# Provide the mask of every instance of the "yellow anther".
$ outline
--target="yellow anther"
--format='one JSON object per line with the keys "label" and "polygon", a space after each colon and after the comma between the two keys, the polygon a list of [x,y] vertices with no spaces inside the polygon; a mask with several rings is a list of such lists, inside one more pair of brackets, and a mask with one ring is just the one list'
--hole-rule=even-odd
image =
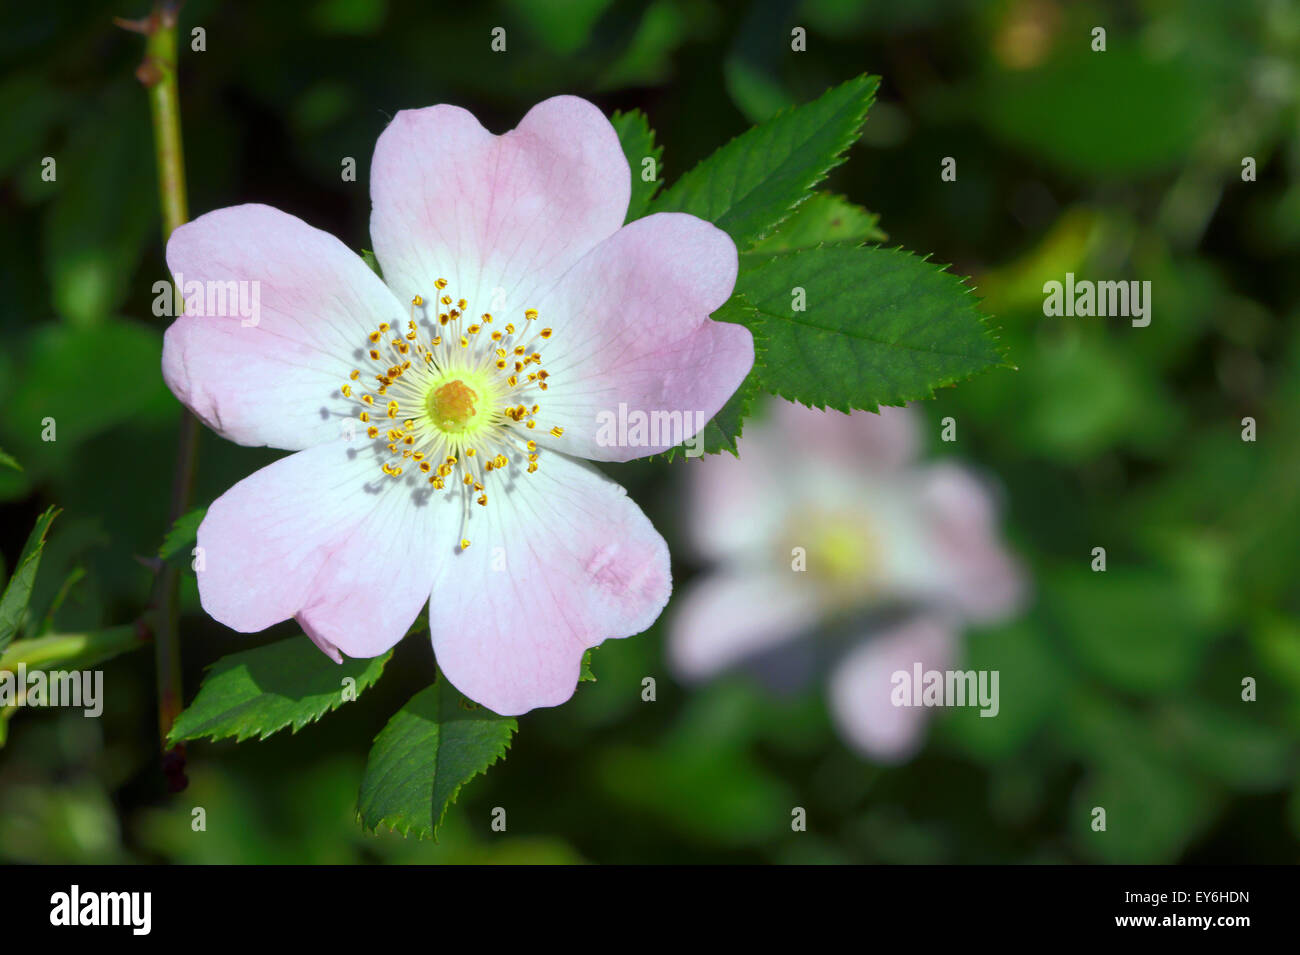
{"label": "yellow anther", "polygon": [[538,313],[536,309],[530,309],[525,310],[525,315],[526,319],[532,320],[538,318]]}
{"label": "yellow anther", "polygon": [[417,307],[423,306],[424,302],[423,297],[417,294],[412,300],[412,304]]}

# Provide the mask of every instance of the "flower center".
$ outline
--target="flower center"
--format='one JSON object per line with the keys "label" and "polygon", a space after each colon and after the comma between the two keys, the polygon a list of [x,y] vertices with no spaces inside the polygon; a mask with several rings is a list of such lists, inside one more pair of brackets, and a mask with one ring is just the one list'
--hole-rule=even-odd
{"label": "flower center", "polygon": [[447,433],[461,433],[467,430],[476,413],[475,404],[479,398],[478,394],[458,378],[438,387],[430,393],[427,404],[430,416],[436,426]]}
{"label": "flower center", "polygon": [[806,571],[821,584],[828,605],[840,607],[860,603],[878,590],[884,571],[884,558],[875,529],[865,515],[852,510],[839,512],[817,509],[800,515],[789,527],[786,534],[788,541],[806,549]]}
{"label": "flower center", "polygon": [[[432,303],[417,295],[411,303],[411,315],[405,334],[384,322],[369,334],[362,350],[374,365],[370,376],[355,368],[340,394],[358,404],[357,418],[366,428],[367,436],[388,452],[380,470],[389,478],[424,480],[435,492],[460,488],[467,503],[488,504],[485,481],[490,472],[516,468],[528,474],[538,470],[539,448],[527,433],[536,428],[540,394],[549,388],[536,342],[551,338],[552,328],[536,328],[537,310],[526,309],[521,323],[508,322],[498,329],[490,312],[471,322],[466,315],[467,301],[442,294]],[[444,294],[447,281],[439,277],[433,285]],[[548,433],[560,438],[563,429],[553,426]]]}

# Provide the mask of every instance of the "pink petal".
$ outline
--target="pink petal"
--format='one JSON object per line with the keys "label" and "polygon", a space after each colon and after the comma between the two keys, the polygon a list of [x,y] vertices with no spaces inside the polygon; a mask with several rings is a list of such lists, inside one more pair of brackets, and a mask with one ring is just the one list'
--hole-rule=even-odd
{"label": "pink petal", "polygon": [[972,620],[989,623],[1004,619],[1016,612],[1026,599],[1027,583],[1019,563],[1003,545],[999,532],[991,493],[975,476],[965,469],[952,464],[938,464],[918,473],[918,484],[924,518],[928,524],[935,571],[944,594],[952,605]]}
{"label": "pink petal", "polygon": [[439,568],[429,611],[436,660],[451,683],[466,696],[502,715],[518,715],[536,707],[558,705],[573,695],[583,652],[607,639],[631,636],[648,628],[660,614],[672,589],[667,545],[623,489],[588,466],[556,454],[543,454],[539,471],[514,475],[510,492],[488,490],[489,504],[473,507],[466,534],[472,545]]}
{"label": "pink petal", "polygon": [[758,553],[786,527],[792,511],[830,504],[844,495],[865,503],[874,496],[880,483],[888,481],[914,458],[919,442],[918,415],[909,409],[884,407],[880,413],[823,411],[776,399],[765,402],[746,423],[738,447],[739,458],[723,453],[688,462],[684,468],[689,484],[690,518],[687,531],[698,555],[708,559],[726,559]]}
{"label": "pink petal", "polygon": [[893,673],[906,670],[910,677],[915,663],[920,663],[923,670],[942,670],[952,665],[956,655],[956,635],[943,620],[925,617],[911,620],[894,629],[871,637],[846,656],[832,673],[829,685],[829,700],[832,716],[842,735],[853,748],[880,762],[897,763],[906,761],[919,749],[929,711],[926,707],[892,705]]}
{"label": "pink petal", "polygon": [[198,314],[198,303],[191,302],[165,333],[163,376],[177,397],[207,425],[236,443],[297,450],[339,438],[347,411],[339,389],[348,379],[367,333],[381,321],[405,321],[405,310],[361,258],[333,237],[281,211],[262,205],[245,205],[212,211],[175,230],[167,246],[167,264],[185,292],[191,282],[203,283],[202,306],[206,313],[209,291],[230,282],[258,283],[245,285],[245,302],[251,306],[255,288],[258,307],[255,326],[250,306],[246,320],[228,303],[224,315]]}
{"label": "pink petal", "polygon": [[811,409],[792,402],[772,401],[771,422],[783,437],[788,451],[808,455],[826,463],[876,471],[900,469],[916,458],[920,444],[920,415],[910,408],[883,406],[875,413],[861,410],[846,414],[833,409]]}
{"label": "pink petal", "polygon": [[746,562],[769,556],[784,527],[795,496],[787,483],[787,473],[783,466],[783,449],[760,440],[751,441],[748,436],[757,423],[751,419],[745,423],[745,436],[740,440],[741,458],[725,453],[686,460],[682,467],[686,488],[686,521],[683,529],[696,555],[704,560]]}
{"label": "pink petal", "polygon": [[704,679],[744,661],[748,658],[798,636],[818,621],[817,595],[814,587],[797,585],[794,572],[784,576],[773,573],[737,573],[709,577],[688,589],[676,603],[669,628],[668,657],[674,671],[685,680]]}
{"label": "pink petal", "polygon": [[[538,306],[542,326],[553,326],[554,336],[539,347],[549,378],[541,409],[546,421],[564,428],[562,439],[538,438],[563,452],[591,459],[621,461],[660,452],[697,433],[739,386],[754,363],[752,336],[744,326],[709,320],[709,315],[731,296],[737,271],[737,253],[730,237],[709,223],[689,215],[664,212],[628,224],[577,264]],[[638,435],[632,414],[655,426]]]}
{"label": "pink petal", "polygon": [[559,95],[532,108],[516,129],[499,137],[488,132],[469,111],[446,105],[399,112],[378,139],[371,168],[372,240],[387,283],[405,303],[418,295],[431,300],[435,278],[447,278],[452,298],[466,297],[471,315],[490,312],[509,321],[521,317],[539,288],[546,289],[575,262],[622,225],[630,193],[630,171],[613,127],[595,106],[577,97]]}
{"label": "pink petal", "polygon": [[252,633],[294,616],[321,649],[337,660],[340,651],[354,657],[376,656],[394,645],[408,629],[429,596],[438,564],[451,556],[459,510],[414,497],[409,487],[382,478],[372,449],[363,443],[338,440],[289,455],[247,477],[212,503],[196,536],[206,565],[197,575],[202,606],[209,615],[235,630]]}

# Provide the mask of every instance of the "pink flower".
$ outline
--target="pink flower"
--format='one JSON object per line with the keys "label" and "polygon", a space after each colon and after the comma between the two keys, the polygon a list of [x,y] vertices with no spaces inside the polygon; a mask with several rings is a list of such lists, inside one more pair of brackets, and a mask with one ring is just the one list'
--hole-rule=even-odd
{"label": "pink flower", "polygon": [[[728,235],[689,214],[655,214],[624,226],[631,174],[613,127],[590,102],[559,96],[534,106],[514,131],[492,136],[464,109],[443,105],[399,113],[379,138],[373,158],[371,236],[383,280],[342,242],[277,209],[254,204],[216,210],[175,231],[166,256],[188,305],[166,334],[162,372],[173,391],[203,422],[231,441],[295,451],[240,482],[213,503],[197,533],[206,566],[198,578],[203,608],[238,632],[258,631],[292,616],[331,658],[377,656],[398,642],[428,600],[433,648],[442,671],[463,694],[503,715],[560,703],[573,693],[584,651],[605,639],[640,633],[658,617],[672,589],[666,544],[625,491],[580,459],[621,461],[662,451],[671,443],[612,448],[597,441],[598,416],[619,406],[716,414],[754,361],[751,336],[745,328],[708,319],[731,296],[738,252]],[[213,290],[244,290],[257,308],[212,313]]]}
{"label": "pink flower", "polygon": [[892,706],[890,675],[920,662],[926,671],[956,664],[959,631],[964,622],[992,622],[1014,613],[1025,596],[1022,572],[1000,542],[990,494],[968,471],[954,464],[915,465],[919,433],[914,411],[884,407],[879,414],[811,410],[791,403],[773,402],[768,419],[747,422],[737,458],[720,455],[690,464],[690,530],[701,558],[721,564],[719,570],[687,590],[679,600],[670,627],[669,658],[677,674],[697,681],[772,651],[834,623],[852,626],[872,610],[892,623],[867,628],[835,665],[828,681],[832,713],[845,738],[858,750],[881,761],[900,761],[920,745],[924,710]]}

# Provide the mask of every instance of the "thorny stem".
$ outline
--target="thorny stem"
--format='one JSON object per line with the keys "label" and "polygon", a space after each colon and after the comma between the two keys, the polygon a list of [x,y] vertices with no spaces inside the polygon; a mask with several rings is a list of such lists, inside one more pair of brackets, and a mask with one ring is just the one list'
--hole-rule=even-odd
{"label": "thorny stem", "polygon": [[[149,96],[158,174],[163,240],[165,245],[173,231],[188,220],[177,79],[177,25],[180,2],[158,2],[148,17],[137,21],[117,20],[119,27],[146,35],[146,55],[135,73]],[[182,687],[178,629],[179,615],[179,572],[171,562],[164,562],[156,578],[152,602],[157,611],[154,636],[160,733],[169,788],[175,793],[185,787],[183,746],[168,747],[168,735],[182,707]],[[168,528],[189,509],[196,464],[198,429],[195,416],[184,410],[180,423],[177,458],[169,507]]]}

